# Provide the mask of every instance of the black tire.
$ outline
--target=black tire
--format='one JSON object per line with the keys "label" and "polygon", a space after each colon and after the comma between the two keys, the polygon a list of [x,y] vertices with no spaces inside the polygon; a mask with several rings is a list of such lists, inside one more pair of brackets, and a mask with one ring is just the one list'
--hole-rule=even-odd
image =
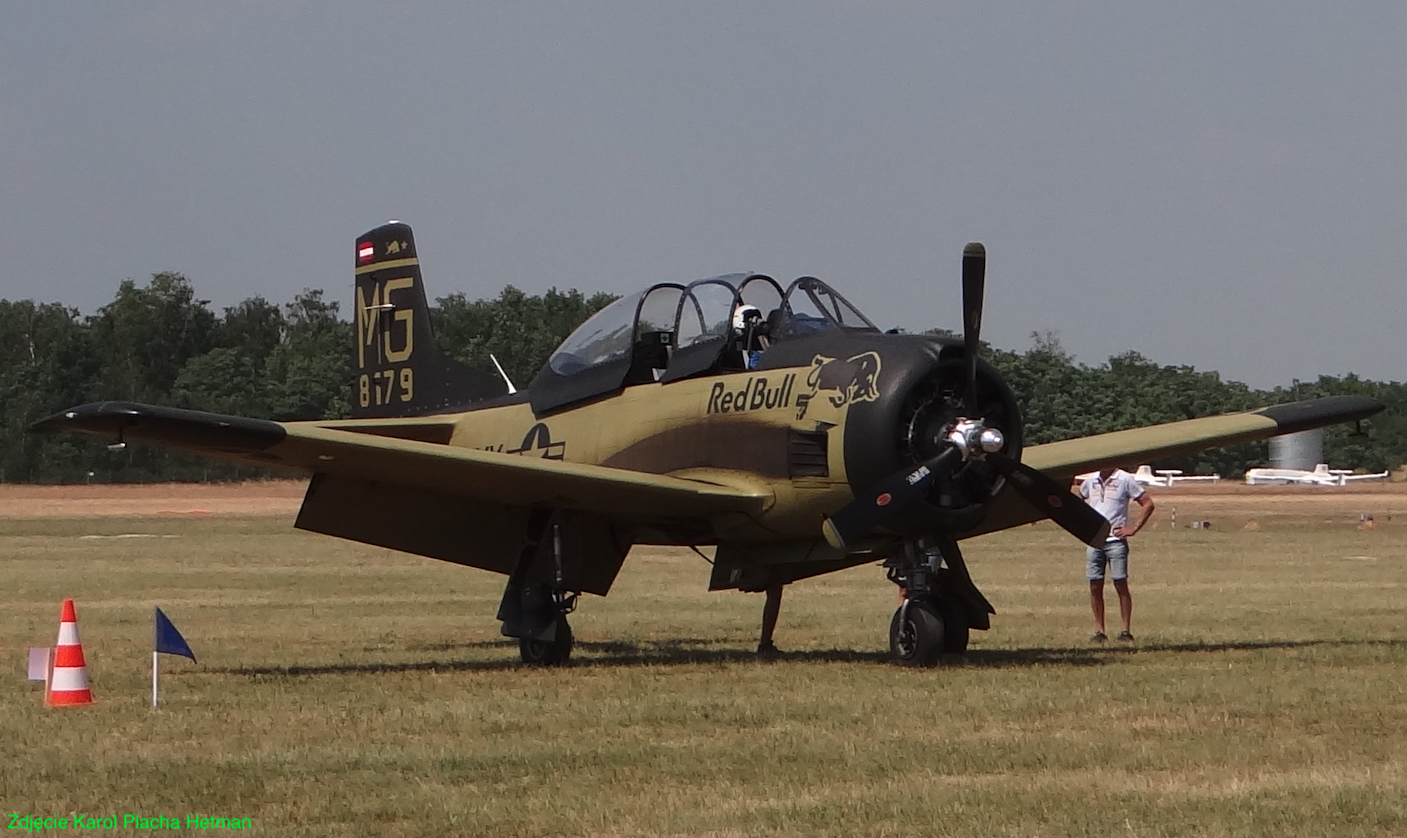
{"label": "black tire", "polygon": [[558,618],[555,640],[549,641],[525,638],[520,638],[520,653],[522,661],[527,664],[537,666],[561,666],[568,663],[574,642],[573,633],[565,616]]}
{"label": "black tire", "polygon": [[890,632],[890,650],[894,661],[901,666],[929,666],[934,664],[943,650],[945,634],[943,621],[934,605],[924,600],[915,600],[907,603],[907,614],[904,605],[897,609],[891,621]]}
{"label": "black tire", "polygon": [[942,654],[964,655],[968,649],[970,630],[968,617],[964,608],[957,603],[950,600],[941,600],[938,605],[938,609],[944,628],[944,640],[942,646]]}

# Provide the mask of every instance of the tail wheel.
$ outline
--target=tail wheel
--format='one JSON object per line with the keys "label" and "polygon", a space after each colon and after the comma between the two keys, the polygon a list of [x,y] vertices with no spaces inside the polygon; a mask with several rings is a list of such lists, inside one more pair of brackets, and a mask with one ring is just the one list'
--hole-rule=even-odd
{"label": "tail wheel", "polygon": [[567,620],[564,616],[557,619],[555,635],[552,640],[542,640],[534,638],[520,638],[520,652],[522,661],[527,664],[538,666],[560,666],[568,663],[574,642],[573,633]]}
{"label": "tail wheel", "polygon": [[935,663],[944,648],[945,639],[944,622],[933,604],[920,600],[911,600],[896,610],[890,625],[890,650],[895,662],[903,666],[929,666]]}

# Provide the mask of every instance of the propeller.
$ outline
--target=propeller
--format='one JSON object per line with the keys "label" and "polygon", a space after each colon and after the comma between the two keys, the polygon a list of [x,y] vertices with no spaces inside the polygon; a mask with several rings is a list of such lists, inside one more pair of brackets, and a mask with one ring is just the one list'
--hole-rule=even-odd
{"label": "propeller", "polygon": [[955,470],[970,460],[987,460],[1027,502],[1086,544],[1101,545],[1111,531],[1109,521],[1056,481],[1000,451],[1006,442],[998,429],[987,427],[982,419],[971,416],[977,412],[977,361],[985,284],[986,251],[982,244],[973,242],[964,248],[962,275],[964,342],[966,366],[962,410],[969,415],[956,420],[940,453],[881,479],[822,523],[823,535],[832,546],[843,550],[897,517],[901,511],[925,496],[936,475]]}
{"label": "propeller", "polygon": [[986,253],[983,244],[974,242],[965,245],[962,264],[962,293],[964,346],[967,369],[963,406],[966,411],[973,413],[977,411],[976,394],[977,361],[985,286]]}
{"label": "propeller", "polygon": [[822,528],[826,541],[838,549],[843,549],[871,532],[924,495],[938,470],[951,468],[961,455],[955,447],[947,447],[938,454],[912,467],[884,478],[823,522]]}
{"label": "propeller", "polygon": [[1025,500],[1083,543],[1092,546],[1102,546],[1110,534],[1110,522],[1067,488],[1043,473],[1000,452],[991,452],[985,458],[996,467]]}

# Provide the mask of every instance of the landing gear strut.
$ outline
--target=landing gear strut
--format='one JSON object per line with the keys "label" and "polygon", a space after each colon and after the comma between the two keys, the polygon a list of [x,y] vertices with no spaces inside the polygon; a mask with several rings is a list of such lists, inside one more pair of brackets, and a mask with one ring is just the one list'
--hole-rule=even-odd
{"label": "landing gear strut", "polygon": [[931,666],[943,655],[962,655],[967,651],[970,628],[988,629],[987,613],[991,613],[990,605],[972,584],[955,543],[926,539],[918,539],[905,542],[903,553],[886,563],[889,578],[901,587],[906,597],[892,618],[889,631],[890,651],[895,662],[903,666]]}

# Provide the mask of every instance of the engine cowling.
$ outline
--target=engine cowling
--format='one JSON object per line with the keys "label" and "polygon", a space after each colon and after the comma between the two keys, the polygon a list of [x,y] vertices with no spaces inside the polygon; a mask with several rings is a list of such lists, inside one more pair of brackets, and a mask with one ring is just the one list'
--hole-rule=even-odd
{"label": "engine cowling", "polygon": [[[1001,443],[998,451],[1018,461],[1022,450],[1022,419],[1013,392],[993,367],[977,359],[976,411],[967,411],[963,404],[968,364],[959,343],[915,336],[884,336],[881,354],[883,379],[878,398],[851,407],[845,430],[845,462],[848,482],[857,496],[895,471],[930,460],[949,444],[947,440],[962,419],[981,419],[984,427],[1000,431]],[[956,532],[975,526],[1006,482],[1000,473],[985,459],[973,457],[935,475],[922,498],[885,522],[885,529],[901,535],[920,535],[938,530]]]}

